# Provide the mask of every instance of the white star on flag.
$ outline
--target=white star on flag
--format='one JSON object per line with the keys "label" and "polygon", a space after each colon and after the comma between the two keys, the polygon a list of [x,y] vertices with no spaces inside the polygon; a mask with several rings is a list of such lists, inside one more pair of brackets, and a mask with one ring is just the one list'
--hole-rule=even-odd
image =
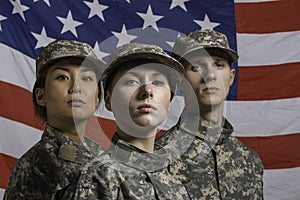
{"label": "white star on flag", "polygon": [[172,0],[171,7],[170,5],[170,10],[177,6],[181,6],[180,7],[187,12],[187,7],[186,9],[185,2],[191,1],[189,0]]}
{"label": "white star on flag", "polygon": [[38,34],[31,32],[36,39],[37,39],[37,43],[35,47],[35,49],[42,47],[43,47],[56,40],[56,39],[49,37],[48,37],[46,32],[45,27],[43,27],[41,32],[42,33]]}
{"label": "white star on flag", "polygon": [[6,20],[4,19],[8,19],[7,18],[1,15],[0,16],[0,29],[1,33],[2,31],[1,21]]}
{"label": "white star on flag", "polygon": [[125,23],[122,27],[121,33],[115,32],[112,31],[112,32],[118,39],[118,43],[116,47],[120,46],[124,44],[126,44],[133,40],[134,39],[138,37],[136,36],[130,35],[128,34],[125,26]]}
{"label": "white star on flag", "polygon": [[149,26],[152,26],[155,30],[159,31],[156,23],[157,21],[164,17],[164,16],[155,15],[153,14],[151,6],[149,4],[146,15],[145,13],[136,13],[142,18],[143,18],[144,21],[143,28],[144,29]]}
{"label": "white star on flag", "polygon": [[[173,45],[174,47],[175,41],[166,41],[166,42],[170,47],[172,49]],[[175,40],[181,36],[179,32]]]}
{"label": "white star on flag", "polygon": [[76,29],[76,27],[82,24],[84,24],[78,21],[76,21],[73,19],[71,11],[69,11],[67,17],[68,18],[58,17],[57,17],[63,24],[64,25],[62,29],[61,34],[66,33],[64,32],[70,31],[77,37],[78,37]]}
{"label": "white star on flag", "polygon": [[93,0],[93,2],[89,2],[85,1],[84,2],[90,9],[89,17],[87,18],[90,18],[94,16],[95,15],[97,15],[104,23],[105,21],[105,20],[102,12],[106,9],[110,7],[108,6],[107,6],[99,4],[98,0]]}
{"label": "white star on flag", "polygon": [[94,48],[93,47],[94,52],[99,59],[104,60],[103,58],[104,58],[110,54],[105,52],[104,52],[100,50],[100,46],[99,42],[96,42]]}
{"label": "white star on flag", "polygon": [[206,13],[203,21],[199,20],[192,20],[196,23],[200,26],[201,26],[201,29],[204,30],[214,30],[212,29],[220,25],[220,23],[211,22],[207,14]]}
{"label": "white star on flag", "polygon": [[50,7],[51,7],[49,0],[34,0],[33,2],[43,1],[44,2]]}
{"label": "white star on flag", "polygon": [[18,13],[22,18],[25,22],[26,21],[25,19],[24,12],[30,8],[21,4],[20,0],[14,0],[16,1],[10,0],[11,4],[13,5],[13,9],[12,14]]}

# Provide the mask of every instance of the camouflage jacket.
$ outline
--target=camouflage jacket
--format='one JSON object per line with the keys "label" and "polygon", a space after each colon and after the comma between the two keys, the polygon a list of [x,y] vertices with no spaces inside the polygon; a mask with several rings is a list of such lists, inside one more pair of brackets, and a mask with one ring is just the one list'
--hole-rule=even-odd
{"label": "camouflage jacket", "polygon": [[[165,154],[154,154],[145,152],[119,139],[116,144],[100,156],[95,159],[83,168],[77,187],[75,194],[75,199],[95,199],[118,200],[130,199],[135,200],[139,200],[168,199],[172,200],[189,199],[188,195],[185,189],[178,180],[174,179],[169,173],[166,167],[169,163],[169,157]],[[69,199],[71,195],[65,199]]]}
{"label": "camouflage jacket", "polygon": [[56,191],[68,186],[73,179],[77,176],[79,172],[78,168],[84,163],[93,158],[101,152],[98,144],[87,138],[85,138],[86,147],[74,142],[73,142],[55,129],[47,125],[42,136],[41,140],[25,153],[16,163],[11,173],[7,187],[4,196],[4,200],[29,199],[31,200],[36,199],[51,199],[51,197]]}
{"label": "camouflage jacket", "polygon": [[256,200],[263,199],[263,184],[262,180],[263,172],[263,165],[258,155],[252,150],[243,144],[236,138],[232,136],[233,128],[226,119],[223,128],[221,128],[206,121],[202,120],[199,126],[199,132],[193,132],[183,123],[176,125],[155,141],[172,153],[172,163],[169,168],[170,173],[184,184],[188,192],[192,199],[202,199],[213,200],[217,199],[244,200]]}

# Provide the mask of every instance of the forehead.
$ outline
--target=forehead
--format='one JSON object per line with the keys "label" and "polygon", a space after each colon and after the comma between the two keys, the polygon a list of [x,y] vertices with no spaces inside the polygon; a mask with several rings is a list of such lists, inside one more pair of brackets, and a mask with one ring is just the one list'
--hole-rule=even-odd
{"label": "forehead", "polygon": [[129,75],[127,74],[134,75],[138,75],[142,77],[150,74],[154,75],[165,76],[167,77],[168,75],[168,71],[172,70],[171,68],[163,64],[157,63],[146,63],[142,64],[132,63],[127,63],[124,65],[118,70],[113,78],[113,80],[117,80],[124,75]]}
{"label": "forehead", "polygon": [[50,66],[49,72],[52,71],[54,71],[58,69],[66,69],[75,68],[79,70],[80,71],[92,71],[96,73],[96,67],[91,64],[90,62],[86,61],[85,60],[80,58],[70,57],[71,58],[66,58],[60,59],[55,62],[51,65]]}
{"label": "forehead", "polygon": [[149,74],[153,75],[157,75],[166,76],[167,74],[167,69],[170,68],[162,64],[154,63],[146,63],[148,64],[144,64],[137,66],[133,67],[127,70],[125,70],[123,74],[132,74],[132,75],[136,74],[141,76],[145,76]]}

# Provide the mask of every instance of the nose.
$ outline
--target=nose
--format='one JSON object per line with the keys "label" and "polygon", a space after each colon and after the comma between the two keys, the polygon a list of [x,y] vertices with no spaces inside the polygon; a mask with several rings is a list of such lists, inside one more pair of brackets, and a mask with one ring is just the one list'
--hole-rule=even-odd
{"label": "nose", "polygon": [[81,92],[81,90],[79,86],[79,83],[75,81],[74,80],[69,90],[69,92],[70,94],[79,93]]}
{"label": "nose", "polygon": [[203,75],[206,81],[209,81],[216,80],[217,75],[217,71],[215,67],[215,66],[212,65],[214,64],[207,66],[204,71],[204,74]]}
{"label": "nose", "polygon": [[153,90],[150,84],[146,84],[142,86],[139,88],[139,95],[138,95],[140,99],[154,98],[153,97]]}

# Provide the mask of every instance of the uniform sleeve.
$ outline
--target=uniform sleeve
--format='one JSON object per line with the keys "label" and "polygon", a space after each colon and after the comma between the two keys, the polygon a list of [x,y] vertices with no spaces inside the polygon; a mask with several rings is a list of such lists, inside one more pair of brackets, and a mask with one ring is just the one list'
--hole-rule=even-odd
{"label": "uniform sleeve", "polygon": [[38,165],[36,166],[25,161],[17,164],[13,169],[10,177],[9,182],[4,195],[4,200],[14,200],[19,199],[17,200],[33,199],[31,200],[38,199],[50,199],[51,191],[53,191],[55,187],[52,183],[54,182],[53,178],[57,176],[54,174],[50,178],[49,175],[50,173],[47,171],[45,172],[42,167]]}
{"label": "uniform sleeve", "polygon": [[113,176],[116,174],[109,167],[105,166],[96,166],[97,169],[94,168],[95,166],[88,168],[83,171],[82,172],[78,181],[77,186],[74,197],[75,200],[89,200],[96,199],[105,200],[118,199],[122,199],[122,196],[118,185],[118,181],[116,176]]}
{"label": "uniform sleeve", "polygon": [[255,169],[254,173],[255,173],[256,180],[255,189],[255,194],[256,194],[258,198],[256,199],[263,199],[263,175],[264,169],[263,164],[261,160],[257,154],[254,154],[255,158],[252,160],[255,160],[255,162],[253,162],[253,168]]}

